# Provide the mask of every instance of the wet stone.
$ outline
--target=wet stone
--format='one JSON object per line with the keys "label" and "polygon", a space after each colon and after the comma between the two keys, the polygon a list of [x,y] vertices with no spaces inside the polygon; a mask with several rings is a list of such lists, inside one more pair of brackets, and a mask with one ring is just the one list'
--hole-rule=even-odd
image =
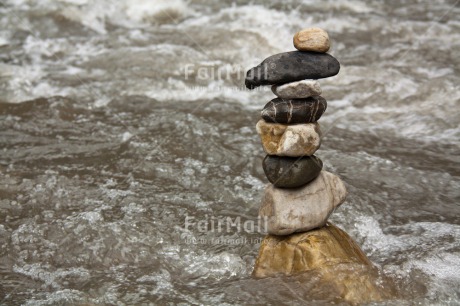
{"label": "wet stone", "polygon": [[265,152],[270,155],[286,156],[297,157],[313,155],[319,148],[321,144],[321,131],[318,123],[310,123],[289,125],[274,123],[269,123],[262,119],[256,124],[256,129],[260,137]]}
{"label": "wet stone", "polygon": [[330,42],[328,34],[325,30],[315,27],[310,27],[312,28],[307,28],[300,31],[295,34],[293,40],[294,47],[299,50],[302,51],[327,52],[330,47]]}
{"label": "wet stone", "polygon": [[353,239],[345,232],[332,224],[328,223],[324,227],[306,232],[283,236],[267,235],[262,242],[252,275],[256,278],[277,277],[284,275],[289,276],[295,275],[299,281],[310,282],[312,278],[319,277],[319,288],[331,288],[331,293],[351,305],[360,305],[397,298],[397,293],[390,279],[385,278],[371,262]]}
{"label": "wet stone", "polygon": [[311,231],[284,236],[269,235],[265,237],[260,247],[259,254],[253,272],[253,276],[257,278],[262,278],[281,275],[293,275],[304,272],[331,267],[336,267],[341,264],[361,264],[372,268],[372,264],[354,240],[345,232],[329,223],[323,227]]}
{"label": "wet stone", "polygon": [[271,89],[274,94],[279,97],[285,99],[295,99],[304,98],[321,95],[322,91],[319,82],[316,80],[302,80],[300,81],[292,82],[284,84],[278,85],[273,85]]}
{"label": "wet stone", "polygon": [[267,103],[261,113],[262,118],[267,122],[291,124],[300,123],[310,123],[315,122],[320,119],[320,118],[327,108],[327,102],[322,96],[314,96],[302,99],[286,99],[276,98]]}
{"label": "wet stone", "polygon": [[347,193],[346,188],[344,184],[339,177],[326,171],[321,171],[318,177],[308,184],[298,188],[278,188],[270,184],[265,188],[264,194],[259,212],[259,217],[267,219],[267,233],[274,235],[288,235],[297,232],[305,232],[318,227],[324,226],[332,212],[345,201]]}
{"label": "wet stone", "polygon": [[322,170],[323,164],[319,158],[315,156],[303,157],[299,158],[295,157],[282,157],[271,155],[267,155],[263,161],[263,169],[268,179],[275,187],[282,188],[293,188],[300,187],[307,184],[316,178]]}
{"label": "wet stone", "polygon": [[334,57],[326,53],[292,51],[273,55],[267,58],[259,65],[248,70],[245,81],[245,84],[248,89],[253,89],[262,85],[268,85],[281,84],[308,79],[317,79],[330,77],[336,75],[340,69],[340,64]]}

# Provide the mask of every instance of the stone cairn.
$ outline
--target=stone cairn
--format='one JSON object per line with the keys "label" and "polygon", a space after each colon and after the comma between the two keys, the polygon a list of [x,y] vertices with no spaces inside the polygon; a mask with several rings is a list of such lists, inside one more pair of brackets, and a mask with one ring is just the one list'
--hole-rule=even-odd
{"label": "stone cairn", "polygon": [[327,108],[327,102],[321,95],[322,91],[317,79],[331,77],[339,73],[340,65],[336,58],[326,53],[330,49],[329,35],[321,28],[307,28],[295,34],[293,41],[297,51],[285,52],[268,57],[259,65],[248,71],[245,82],[246,88],[253,89],[262,85],[270,85],[273,92],[277,97],[266,104],[261,113],[261,118],[255,127],[261,139],[264,150],[267,154],[263,161],[264,172],[271,183],[266,187],[259,212],[260,218],[266,218],[268,235],[262,242],[253,272],[253,277],[260,278],[277,275],[290,275],[318,269],[323,273],[323,279],[336,285],[341,296],[349,301],[381,300],[382,296],[370,280],[368,272],[357,274],[355,267],[353,271],[354,275],[342,282],[334,277],[339,265],[350,264],[366,267],[361,271],[368,271],[373,266],[356,243],[345,232],[327,222],[332,211],[344,202],[347,194],[346,187],[338,176],[323,170],[323,162],[313,154],[321,147],[321,133],[318,121]]}

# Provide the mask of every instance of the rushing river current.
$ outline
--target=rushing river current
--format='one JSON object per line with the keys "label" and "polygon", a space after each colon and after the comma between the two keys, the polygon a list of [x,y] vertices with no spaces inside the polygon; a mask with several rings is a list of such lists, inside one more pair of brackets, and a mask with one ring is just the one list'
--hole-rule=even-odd
{"label": "rushing river current", "polygon": [[[256,280],[250,276],[263,235],[253,228],[266,180],[261,164],[264,154],[255,128],[262,106],[274,97],[269,88],[251,91],[243,88],[245,71],[272,54],[293,50],[292,35],[303,27],[318,26],[328,30],[332,44],[331,52],[342,64],[339,75],[320,81],[329,108],[320,120],[324,142],[316,155],[323,160],[325,169],[342,177],[350,193],[345,203],[335,211],[330,220],[353,237],[380,270],[398,289],[393,300],[382,304],[460,305],[460,1],[327,1],[97,0],[0,0],[0,305],[187,305],[283,305],[322,305],[341,302],[312,278],[307,283],[295,277],[278,277]],[[219,220],[228,223],[222,229],[214,226]]]}

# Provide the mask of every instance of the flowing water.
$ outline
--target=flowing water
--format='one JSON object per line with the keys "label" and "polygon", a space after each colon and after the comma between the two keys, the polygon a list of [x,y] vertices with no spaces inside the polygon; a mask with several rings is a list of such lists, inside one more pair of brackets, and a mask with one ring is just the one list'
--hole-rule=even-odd
{"label": "flowing water", "polygon": [[[253,91],[243,89],[245,71],[272,54],[292,50],[292,35],[301,28],[314,25],[328,29],[332,42],[331,53],[343,64],[338,76],[320,81],[329,108],[320,121],[324,133],[323,144],[317,154],[323,161],[327,170],[336,173],[347,183],[349,198],[332,216],[330,220],[350,234],[379,268],[400,289],[392,304],[459,305],[460,299],[460,1],[298,1],[110,0],[1,0],[0,13],[0,305],[145,304],[197,304],[213,305],[250,304],[293,305],[341,303],[312,277],[306,282],[295,277],[254,280],[250,276],[262,235],[252,228],[266,180],[261,165],[264,154],[255,129],[260,110],[273,96],[268,87]],[[237,223],[238,218],[244,226],[213,227],[221,219]]]}

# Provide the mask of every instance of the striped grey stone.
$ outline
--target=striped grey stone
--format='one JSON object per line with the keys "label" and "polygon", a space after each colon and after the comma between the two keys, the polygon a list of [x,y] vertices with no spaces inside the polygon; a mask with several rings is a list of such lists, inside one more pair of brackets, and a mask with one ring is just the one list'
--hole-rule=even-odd
{"label": "striped grey stone", "polygon": [[315,122],[320,119],[320,118],[327,108],[327,102],[322,96],[314,96],[302,99],[286,99],[276,98],[267,103],[261,112],[261,116],[266,122],[287,124],[306,123],[310,123]]}

